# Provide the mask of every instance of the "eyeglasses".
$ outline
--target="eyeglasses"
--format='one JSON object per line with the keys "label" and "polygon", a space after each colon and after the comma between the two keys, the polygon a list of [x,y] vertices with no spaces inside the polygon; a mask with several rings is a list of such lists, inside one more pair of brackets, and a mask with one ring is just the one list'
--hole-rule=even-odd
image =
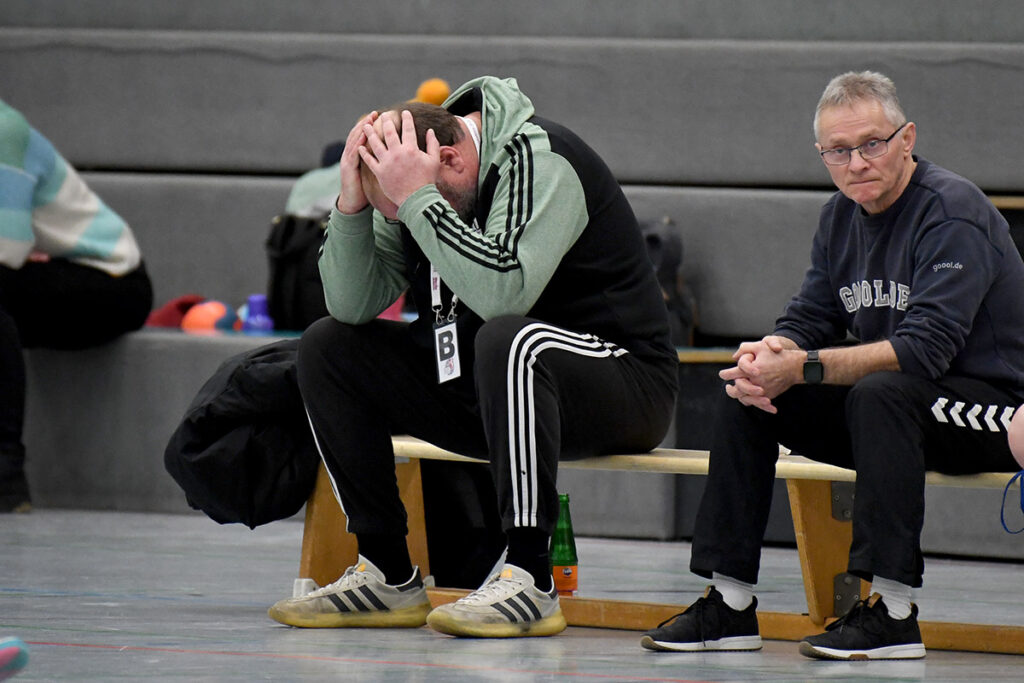
{"label": "eyeglasses", "polygon": [[888,137],[883,140],[877,139],[872,139],[855,147],[827,149],[819,152],[825,164],[836,166],[849,164],[853,151],[858,151],[863,159],[873,159],[885,155],[888,150],[888,143],[907,125],[906,121]]}

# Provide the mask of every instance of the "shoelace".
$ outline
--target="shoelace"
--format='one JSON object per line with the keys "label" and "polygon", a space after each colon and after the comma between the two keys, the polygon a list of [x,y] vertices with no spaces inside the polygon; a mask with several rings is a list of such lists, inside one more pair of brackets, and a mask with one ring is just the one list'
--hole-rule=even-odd
{"label": "shoelace", "polygon": [[319,597],[335,591],[344,587],[347,582],[359,578],[355,575],[366,574],[366,572],[358,572],[355,566],[350,566],[339,579],[310,593],[307,597]]}
{"label": "shoelace", "polygon": [[523,580],[512,578],[502,578],[498,577],[493,579],[482,587],[462,598],[458,601],[467,604],[477,604],[494,602],[502,598],[508,597],[519,591],[523,584]]}
{"label": "shoelace", "polygon": [[874,611],[868,604],[867,600],[859,600],[853,606],[848,613],[826,627],[826,631],[831,631],[837,629],[841,630],[848,627],[852,628],[856,627],[869,634],[878,634],[880,629],[881,622],[870,618]]}
{"label": "shoelace", "polygon": [[703,613],[705,605],[708,601],[708,597],[701,597],[685,610],[667,619],[659,624],[659,628],[692,611],[696,613],[697,624],[699,632],[698,632],[701,642],[705,642],[704,631],[704,617]]}

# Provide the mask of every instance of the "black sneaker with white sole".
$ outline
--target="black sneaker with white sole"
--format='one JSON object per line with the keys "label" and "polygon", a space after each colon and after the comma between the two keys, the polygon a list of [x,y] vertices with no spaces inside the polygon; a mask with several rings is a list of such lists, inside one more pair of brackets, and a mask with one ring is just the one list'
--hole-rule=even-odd
{"label": "black sneaker with white sole", "polygon": [[690,652],[709,651],[735,651],[758,650],[762,647],[756,614],[757,598],[744,610],[734,610],[725,603],[720,593],[712,586],[708,586],[705,595],[692,604],[683,612],[660,624],[658,628],[646,632],[641,640],[641,645],[649,650]]}
{"label": "black sneaker with white sole", "polygon": [[880,595],[875,593],[866,600],[860,601],[845,615],[826,627],[826,633],[807,637],[799,645],[800,653],[810,658],[848,660],[908,659],[924,658],[926,652],[923,644],[917,619],[917,606],[912,604],[911,613],[906,619],[895,619],[891,617]]}

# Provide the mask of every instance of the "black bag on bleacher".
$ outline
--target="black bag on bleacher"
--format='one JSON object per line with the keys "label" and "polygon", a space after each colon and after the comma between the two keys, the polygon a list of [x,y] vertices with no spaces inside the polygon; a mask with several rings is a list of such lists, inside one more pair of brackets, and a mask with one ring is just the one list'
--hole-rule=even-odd
{"label": "black bag on bleacher", "polygon": [[301,331],[320,318],[328,315],[318,265],[319,252],[323,242],[328,214],[321,217],[310,218],[289,214],[284,214],[273,218],[271,229],[265,244],[269,260],[268,305],[270,315],[277,330]]}
{"label": "black bag on bleacher", "polygon": [[297,338],[273,343],[235,355],[223,362],[197,393],[166,447],[164,457],[166,469],[185,492],[187,503],[220,523],[243,523],[251,528],[294,515],[306,501],[314,488],[320,460],[299,392],[295,372]]}
{"label": "black bag on bleacher", "polygon": [[663,293],[669,316],[671,339],[676,347],[692,346],[694,342],[694,334],[698,324],[696,300],[685,279],[683,271],[683,262],[684,250],[681,232],[669,216],[660,219],[641,221],[640,226],[647,250]]}

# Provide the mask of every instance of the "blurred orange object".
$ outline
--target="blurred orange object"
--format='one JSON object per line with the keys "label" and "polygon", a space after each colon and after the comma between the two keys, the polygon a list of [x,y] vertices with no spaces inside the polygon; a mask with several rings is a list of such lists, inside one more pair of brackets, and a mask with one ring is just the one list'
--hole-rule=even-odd
{"label": "blurred orange object", "polygon": [[448,83],[442,79],[438,78],[432,78],[422,82],[416,92],[415,101],[433,104],[440,106],[448,97],[451,91]]}
{"label": "blurred orange object", "polygon": [[241,327],[241,321],[234,310],[223,302],[215,300],[208,300],[194,305],[185,313],[181,323],[182,329],[189,332],[208,333],[219,331],[239,331]]}

